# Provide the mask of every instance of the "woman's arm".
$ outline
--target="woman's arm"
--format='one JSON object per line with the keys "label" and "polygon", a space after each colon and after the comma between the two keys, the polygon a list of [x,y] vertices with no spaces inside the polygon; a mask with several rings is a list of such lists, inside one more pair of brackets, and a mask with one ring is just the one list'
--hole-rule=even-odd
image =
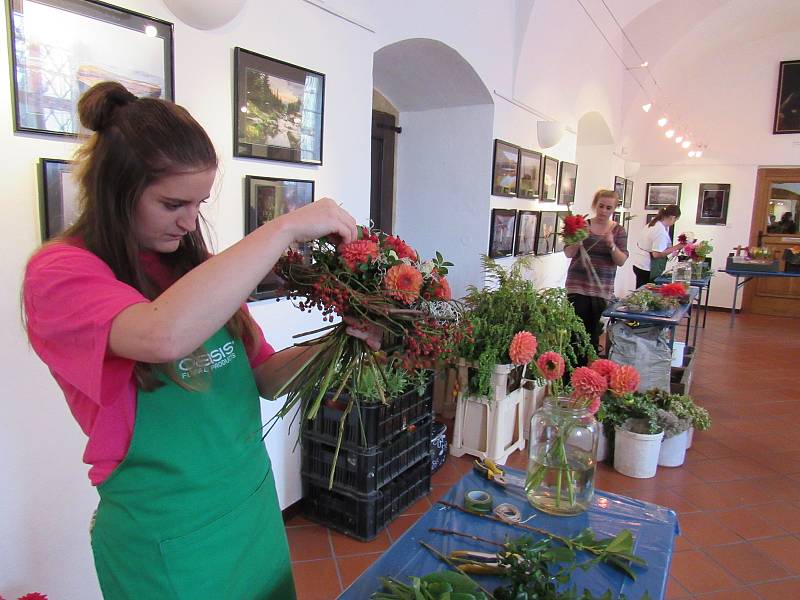
{"label": "woman's arm", "polygon": [[684,244],[680,243],[668,247],[662,251],[651,251],[650,254],[652,258],[659,258],[666,257],[670,255],[674,252],[679,250],[683,248]]}
{"label": "woman's arm", "polygon": [[288,246],[294,242],[302,242],[333,234],[340,236],[345,243],[357,238],[357,227],[354,219],[329,198],[323,199],[266,223],[237,243],[188,272],[152,302],[136,304],[122,311],[113,321],[109,337],[109,349],[118,356],[149,363],[169,362],[188,354],[205,341],[233,315],[248,295],[271,269]]}
{"label": "woman's arm", "polygon": [[[627,237],[624,232],[624,229],[617,225],[607,234],[607,241],[610,247],[610,251],[612,262],[619,267],[624,265],[628,258],[628,253],[626,248],[620,248],[618,244],[626,245],[627,241]],[[622,229],[622,233],[617,235],[618,229]]]}

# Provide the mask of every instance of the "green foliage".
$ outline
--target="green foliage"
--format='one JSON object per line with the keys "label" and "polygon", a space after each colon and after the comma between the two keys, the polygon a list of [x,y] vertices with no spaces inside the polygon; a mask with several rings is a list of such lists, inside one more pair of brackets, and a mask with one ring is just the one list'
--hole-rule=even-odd
{"label": "green foliage", "polygon": [[473,328],[472,339],[457,346],[456,355],[477,364],[477,373],[470,377],[470,392],[488,396],[490,390],[492,373],[496,365],[509,363],[508,349],[514,335],[524,329],[535,335],[538,341],[538,354],[550,350],[560,352],[564,356],[568,371],[577,366],[579,357],[585,355],[593,359],[596,355],[584,326],[567,299],[564,288],[536,290],[532,282],[521,277],[521,268],[526,265],[526,261],[518,261],[509,273],[490,258],[483,257],[484,267],[491,286],[479,289],[471,285],[464,301],[468,311],[466,316]]}
{"label": "green foliage", "polygon": [[657,311],[676,306],[678,302],[673,298],[669,298],[655,292],[645,289],[632,291],[624,300],[624,304],[629,307],[645,312],[650,311]]}
{"label": "green foliage", "polygon": [[664,431],[664,438],[670,438],[686,431],[690,428],[692,422],[688,419],[683,419],[679,418],[673,413],[665,410],[661,408],[657,408],[657,420],[660,429]]}
{"label": "green foliage", "polygon": [[648,430],[641,433],[658,433],[661,429],[658,422],[657,407],[653,399],[644,393],[634,392],[617,396],[610,394],[606,394],[596,415],[597,420],[603,424],[605,432],[609,435],[609,441],[613,441],[612,435],[615,426],[621,426],[629,419],[644,419]]}
{"label": "green foliage", "polygon": [[487,596],[479,588],[467,575],[454,571],[439,571],[421,577],[410,577],[410,585],[404,584],[393,578],[380,578],[384,589],[371,595],[373,600],[487,600]]}
{"label": "green foliage", "polygon": [[691,397],[687,395],[672,394],[662,390],[653,389],[646,392],[648,396],[656,406],[675,415],[678,419],[690,421],[692,426],[701,431],[709,430],[711,424],[710,416],[707,410],[695,404]]}

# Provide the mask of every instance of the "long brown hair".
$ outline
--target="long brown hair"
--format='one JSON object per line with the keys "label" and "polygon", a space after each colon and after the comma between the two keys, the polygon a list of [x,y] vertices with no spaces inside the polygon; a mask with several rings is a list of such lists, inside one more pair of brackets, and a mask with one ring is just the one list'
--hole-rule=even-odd
{"label": "long brown hair", "polygon": [[[76,151],[76,175],[80,188],[81,213],[75,224],[62,234],[61,239],[79,238],[86,248],[104,261],[119,280],[139,290],[146,298],[153,300],[163,291],[145,273],[140,260],[141,249],[135,235],[134,216],[136,206],[144,190],[161,178],[169,175],[217,168],[218,160],[213,144],[205,131],[186,109],[172,102],[148,98],[137,98],[118,82],[102,82],[90,88],[79,100],[78,111],[82,125],[95,133]],[[177,279],[210,257],[199,223],[196,229],[183,237],[177,251],[160,257]],[[168,367],[138,362],[134,370],[138,386],[146,391],[160,387],[157,370],[171,372]],[[250,340],[252,335],[250,317],[240,308],[225,325],[233,336]]]}
{"label": "long brown hair", "polygon": [[681,214],[680,208],[676,205],[668,205],[668,206],[660,208],[658,212],[648,223],[648,227],[653,227],[655,223],[660,221],[668,217],[674,217],[679,218]]}

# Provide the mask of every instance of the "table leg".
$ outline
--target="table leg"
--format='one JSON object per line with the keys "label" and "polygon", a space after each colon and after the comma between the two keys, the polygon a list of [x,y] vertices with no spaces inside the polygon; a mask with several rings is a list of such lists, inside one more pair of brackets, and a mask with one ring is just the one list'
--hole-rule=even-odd
{"label": "table leg", "polygon": [[706,324],[707,315],[709,302],[711,282],[710,278],[708,284],[705,289],[706,292],[704,309],[703,314],[703,322],[702,327],[705,328]]}
{"label": "table leg", "polygon": [[730,327],[732,328],[734,326],[736,305],[739,287],[739,277],[737,274],[735,277],[735,286],[731,311]]}
{"label": "table leg", "polygon": [[703,288],[700,288],[697,300],[697,305],[696,310],[694,331],[692,343],[692,348],[696,347],[697,343],[697,339],[698,331],[700,324],[700,320],[702,305],[701,301]]}
{"label": "table leg", "polygon": [[686,317],[687,319],[687,327],[685,339],[685,347],[689,347],[689,340],[692,323],[692,305],[694,301],[690,302]]}

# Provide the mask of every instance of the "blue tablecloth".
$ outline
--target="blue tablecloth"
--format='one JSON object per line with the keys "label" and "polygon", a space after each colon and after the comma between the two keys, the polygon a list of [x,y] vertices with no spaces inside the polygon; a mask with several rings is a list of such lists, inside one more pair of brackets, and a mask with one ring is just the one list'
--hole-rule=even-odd
{"label": "blue tablecloth", "polygon": [[[635,582],[607,565],[599,565],[586,572],[575,570],[572,581],[579,589],[588,588],[596,595],[612,590],[614,598],[624,592],[629,600],[637,600],[647,591],[653,600],[664,598],[675,535],[679,534],[677,518],[673,511],[656,505],[609,493],[597,492],[589,510],[575,517],[554,517],[531,508],[521,492],[504,490],[469,472],[447,494],[443,499],[462,506],[465,491],[484,488],[494,496],[495,504],[510,502],[520,507],[524,520],[533,515],[527,524],[564,536],[573,536],[589,526],[598,536],[614,536],[623,529],[630,529],[635,539],[634,553],[648,561],[645,568],[634,567],[638,577]],[[521,529],[496,523],[436,504],[427,512],[340,596],[340,600],[365,600],[381,587],[380,576],[392,576],[408,584],[407,576],[417,576],[449,568],[418,543],[424,540],[445,555],[457,548],[492,552],[492,547],[460,537],[444,535],[427,531],[431,527],[455,530],[502,542],[506,536],[517,538],[528,534]],[[478,582],[491,591],[502,581],[491,577],[478,577]],[[523,477],[523,472],[506,469],[512,476]]]}

